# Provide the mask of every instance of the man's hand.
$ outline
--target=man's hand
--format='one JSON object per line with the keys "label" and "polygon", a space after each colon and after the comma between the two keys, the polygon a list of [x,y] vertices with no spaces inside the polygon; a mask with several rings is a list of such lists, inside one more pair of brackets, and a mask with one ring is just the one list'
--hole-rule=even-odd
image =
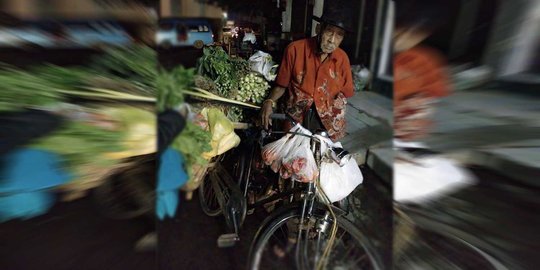
{"label": "man's hand", "polygon": [[285,92],[285,87],[275,86],[272,90],[267,100],[264,101],[260,112],[262,126],[267,130],[272,125],[270,117],[273,112],[273,106]]}
{"label": "man's hand", "polygon": [[269,102],[265,101],[262,106],[261,111],[261,123],[265,130],[268,130],[269,126],[271,126],[272,125],[270,117],[271,114],[273,113],[272,102],[268,101]]}

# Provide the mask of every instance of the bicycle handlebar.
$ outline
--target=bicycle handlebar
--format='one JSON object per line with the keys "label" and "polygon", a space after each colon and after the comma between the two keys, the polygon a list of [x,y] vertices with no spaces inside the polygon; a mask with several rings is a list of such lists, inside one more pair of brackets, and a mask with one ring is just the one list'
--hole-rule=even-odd
{"label": "bicycle handlebar", "polygon": [[282,114],[274,113],[270,115],[270,118],[276,120],[286,120],[290,121],[293,125],[295,125],[297,124],[295,120],[287,114]]}
{"label": "bicycle handlebar", "polygon": [[[330,147],[330,157],[342,167],[351,157],[350,153],[344,149],[340,147]],[[294,125],[296,125],[296,121],[286,114],[274,114],[269,115],[271,119],[280,120],[288,120]],[[308,137],[321,143],[323,142],[314,135],[309,135],[297,132],[284,131],[286,132],[275,132],[273,133],[293,134]],[[326,137],[328,135],[322,135]]]}
{"label": "bicycle handlebar", "polygon": [[280,114],[274,113],[270,115],[271,120],[272,119],[281,120],[287,120],[287,115],[285,114]]}

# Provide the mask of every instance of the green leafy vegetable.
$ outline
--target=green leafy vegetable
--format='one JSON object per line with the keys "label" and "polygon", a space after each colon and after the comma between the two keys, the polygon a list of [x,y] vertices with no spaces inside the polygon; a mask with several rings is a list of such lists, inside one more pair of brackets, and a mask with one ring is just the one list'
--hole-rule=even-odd
{"label": "green leafy vegetable", "polygon": [[83,164],[95,164],[101,166],[113,165],[119,161],[107,158],[103,154],[113,151],[120,151],[124,150],[120,141],[124,138],[124,132],[117,130],[109,130],[84,123],[74,121],[70,121],[52,134],[33,143],[30,147],[50,151],[61,155],[68,169],[77,167]]}
{"label": "green leafy vegetable", "polygon": [[178,137],[172,142],[171,147],[181,152],[186,160],[186,170],[189,176],[192,176],[192,165],[196,164],[203,165],[207,163],[207,162],[202,156],[203,153],[212,150],[210,144],[211,138],[211,134],[200,127],[188,121],[184,129]]}
{"label": "green leafy vegetable", "polygon": [[219,95],[226,98],[232,98],[234,93],[239,87],[239,79],[249,72],[249,63],[245,60],[241,58],[232,58],[220,47],[205,47],[203,56],[198,60],[197,69],[198,74],[205,76],[211,79],[216,83]]}

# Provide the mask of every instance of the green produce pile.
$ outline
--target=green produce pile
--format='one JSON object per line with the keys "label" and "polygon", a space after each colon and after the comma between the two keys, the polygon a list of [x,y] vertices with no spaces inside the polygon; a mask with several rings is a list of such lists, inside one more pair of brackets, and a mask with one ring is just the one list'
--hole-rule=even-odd
{"label": "green produce pile", "polygon": [[[259,106],[269,93],[270,86],[266,80],[260,75],[250,70],[249,62],[241,58],[232,58],[220,47],[205,47],[203,56],[198,60],[197,69],[197,75],[195,78],[195,86],[226,99]],[[238,106],[230,105],[235,103],[209,97],[206,98],[229,103],[229,105],[213,105],[216,107],[220,107],[231,121],[238,122],[244,120],[244,114],[243,110],[246,106],[243,103]]]}
{"label": "green produce pile", "polygon": [[13,111],[20,111],[22,108],[36,106],[49,106],[57,103],[64,98],[63,94],[56,89],[56,87],[44,78],[29,72],[22,71],[11,67],[5,67],[4,69],[0,69],[0,80],[2,83],[2,91],[0,91],[0,112]]}
{"label": "green produce pile", "polygon": [[226,98],[231,98],[231,92],[239,88],[240,81],[238,79],[249,73],[249,63],[241,58],[232,58],[220,47],[205,47],[202,58],[199,58],[197,65],[197,73],[200,75],[206,76],[215,82],[217,86],[217,94]]}
{"label": "green produce pile", "polygon": [[106,52],[104,56],[97,58],[87,67],[62,67],[49,64],[40,65],[27,70],[23,70],[3,64],[0,70],[0,81],[2,81],[2,91],[0,91],[0,111],[18,111],[30,107],[51,107],[62,102],[67,102],[72,98],[81,98],[94,100],[147,101],[151,102],[155,101],[157,68],[155,52],[151,48],[144,46],[136,46],[120,49],[112,49]]}
{"label": "green produce pile", "polygon": [[146,46],[137,46],[126,49],[124,48],[117,48],[109,49],[104,57],[96,57],[92,64],[90,65],[90,69],[100,74],[106,74],[115,81],[126,84],[130,84],[133,88],[138,90],[138,94],[151,97],[155,97],[157,80],[158,72],[157,54],[155,50]]}
{"label": "green produce pile", "polygon": [[[52,65],[42,65],[24,70],[5,65],[0,70],[0,79],[3,87],[0,93],[0,111],[18,111],[31,107],[55,109],[71,102],[74,98],[89,101],[107,102],[114,101],[113,107],[121,106],[130,101],[144,101],[155,105],[159,111],[176,107],[184,101],[184,92],[194,86],[193,81],[194,70],[179,67],[169,72],[158,68],[156,51],[144,45],[107,50],[104,55],[98,56],[85,67],[63,67]],[[71,119],[60,129],[47,137],[35,142],[31,147],[49,150],[59,154],[63,157],[67,169],[77,173],[79,165],[107,166],[121,161],[110,157],[105,157],[104,153],[127,151],[125,139],[132,136],[126,133],[122,126],[116,129],[107,128],[84,121]],[[192,123],[188,123],[182,133],[174,140],[172,147],[182,152],[186,159],[186,169],[190,172],[192,164],[205,164],[205,160],[200,157],[202,153],[210,150],[210,133]],[[82,110],[100,114],[91,107],[78,107]],[[125,123],[134,123],[142,119],[120,119]]]}
{"label": "green produce pile", "polygon": [[185,127],[181,134],[172,142],[171,147],[181,152],[183,155],[186,162],[186,171],[191,178],[193,176],[192,165],[198,164],[199,165],[205,165],[208,161],[201,157],[203,153],[212,150],[211,145],[210,147],[211,136],[210,132],[206,131],[200,127],[196,125],[191,122],[188,122]]}
{"label": "green produce pile", "polygon": [[166,109],[172,109],[184,102],[184,94],[185,90],[190,89],[193,85],[194,69],[187,69],[181,66],[179,66],[170,71],[171,72],[160,71],[156,77],[157,97],[157,108],[160,113]]}
{"label": "green produce pile", "polygon": [[125,150],[121,145],[124,134],[122,131],[105,129],[84,123],[69,121],[61,128],[52,134],[33,143],[30,147],[40,149],[47,150],[61,155],[65,162],[66,168],[73,168],[83,164],[94,164],[97,166],[107,166],[114,165],[117,161],[106,158],[99,158],[105,153],[113,151],[121,151]]}
{"label": "green produce pile", "polygon": [[268,93],[267,93],[270,88],[270,86],[266,80],[261,76],[259,76],[255,73],[250,73],[241,79],[241,85],[236,98],[237,100],[247,102],[251,102],[255,104],[261,104],[266,97]]}

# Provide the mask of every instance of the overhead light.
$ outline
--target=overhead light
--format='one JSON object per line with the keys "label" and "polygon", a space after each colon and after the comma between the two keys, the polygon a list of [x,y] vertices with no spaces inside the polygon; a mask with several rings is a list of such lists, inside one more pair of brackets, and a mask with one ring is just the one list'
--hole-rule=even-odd
{"label": "overhead light", "polygon": [[223,12],[223,17],[225,18],[229,17],[228,16],[227,12]]}

